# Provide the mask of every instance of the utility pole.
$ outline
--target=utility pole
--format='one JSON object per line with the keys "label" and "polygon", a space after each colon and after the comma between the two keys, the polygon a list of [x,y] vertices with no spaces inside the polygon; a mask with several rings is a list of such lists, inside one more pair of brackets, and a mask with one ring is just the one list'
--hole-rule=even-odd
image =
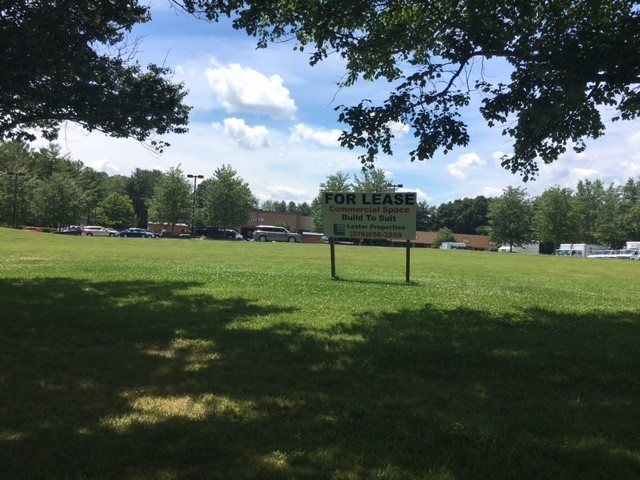
{"label": "utility pole", "polygon": [[193,178],[193,210],[192,223],[192,227],[191,236],[195,236],[196,209],[196,184],[198,179],[204,179],[204,175],[187,174],[187,178],[189,178],[189,179]]}

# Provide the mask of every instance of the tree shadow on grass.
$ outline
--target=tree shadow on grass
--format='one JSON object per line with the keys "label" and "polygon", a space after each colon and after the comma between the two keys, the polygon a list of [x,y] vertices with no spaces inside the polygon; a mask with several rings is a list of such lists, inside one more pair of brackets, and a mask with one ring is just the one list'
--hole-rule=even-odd
{"label": "tree shadow on grass", "polygon": [[[25,282],[0,280],[0,477],[18,479],[226,478],[281,479],[542,478],[631,479],[640,476],[639,360],[640,312],[570,316],[543,309],[515,312],[509,317],[463,308],[445,310],[432,307],[390,313],[358,312],[351,321],[316,329],[285,320],[295,309],[260,305],[252,299],[225,299],[183,293],[199,283],[107,282],[85,283],[74,280],[56,279]],[[273,314],[274,320],[265,327],[258,320]]]}

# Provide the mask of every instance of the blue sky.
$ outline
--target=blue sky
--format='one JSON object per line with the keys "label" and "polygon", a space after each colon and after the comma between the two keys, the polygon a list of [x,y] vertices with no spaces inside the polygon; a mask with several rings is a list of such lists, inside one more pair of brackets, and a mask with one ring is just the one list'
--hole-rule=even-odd
{"label": "blue sky", "polygon": [[[167,170],[179,165],[186,174],[201,174],[208,178],[223,164],[230,164],[248,184],[259,200],[311,201],[318,193],[320,183],[338,171],[360,176],[359,152],[341,148],[336,140],[343,126],[337,122],[336,106],[355,104],[364,98],[383,99],[388,92],[388,84],[363,84],[341,90],[335,85],[346,72],[336,55],[314,67],[308,66],[308,55],[294,51],[291,42],[257,50],[253,39],[225,24],[211,24],[176,12],[163,0],[156,0],[150,23],[136,27],[130,38],[138,38],[137,58],[143,65],[151,62],[172,68],[174,81],[184,82],[189,92],[187,103],[193,106],[189,134],[164,137],[172,144],[162,155],[155,154],[136,141],[109,138],[97,133],[88,134],[76,125],[65,125],[57,142],[73,159],[107,173],[129,175],[134,168]],[[586,151],[580,154],[570,151],[552,165],[542,165],[537,181],[523,184],[519,175],[513,175],[500,167],[498,158],[512,149],[509,139],[500,135],[500,128],[488,129],[477,110],[469,109],[463,119],[468,123],[471,142],[467,147],[458,148],[446,155],[439,153],[430,161],[410,163],[409,158],[413,135],[401,133],[395,143],[393,157],[380,157],[376,165],[395,183],[402,183],[406,190],[417,191],[420,199],[434,205],[464,197],[497,196],[508,186],[524,186],[532,197],[553,186],[574,188],[580,179],[602,179],[606,185],[640,177],[640,124],[636,122],[607,123],[607,133],[602,139],[588,141]],[[498,63],[485,65],[485,74],[498,78],[506,72]]]}

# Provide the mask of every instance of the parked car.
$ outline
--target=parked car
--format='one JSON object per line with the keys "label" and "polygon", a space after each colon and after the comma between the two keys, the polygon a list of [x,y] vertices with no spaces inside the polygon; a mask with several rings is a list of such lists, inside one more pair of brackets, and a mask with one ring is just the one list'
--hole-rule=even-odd
{"label": "parked car", "polygon": [[[392,240],[388,239],[361,239],[359,243],[359,245],[366,246],[393,246]],[[466,250],[466,248],[453,247],[450,249],[462,249]]]}
{"label": "parked car", "polygon": [[244,237],[239,233],[235,230],[231,229],[227,229],[225,230],[226,238],[227,238],[231,240],[236,240],[240,241],[244,240]]}
{"label": "parked car", "polygon": [[301,234],[293,233],[283,227],[271,226],[262,226],[258,226],[252,234],[252,239],[262,242],[270,241],[291,242],[289,243],[301,242]]}
{"label": "parked car", "polygon": [[616,257],[616,258],[621,259],[639,260],[639,251],[634,249],[627,249],[623,250],[620,250]]}
{"label": "parked car", "polygon": [[613,259],[621,258],[619,256],[622,251],[620,250],[600,250],[594,252],[586,257],[589,258]]}
{"label": "parked car", "polygon": [[120,233],[116,230],[107,228],[100,226],[85,226],[82,230],[83,235],[90,236],[96,236],[115,237]]}
{"label": "parked car", "polygon": [[54,234],[69,235],[81,235],[82,233],[82,229],[81,227],[73,226],[69,226],[71,227],[63,228],[61,229],[53,232]]}
{"label": "parked car", "polygon": [[204,237],[210,239],[225,239],[227,238],[225,229],[223,227],[215,226],[208,226],[210,227],[201,228],[196,230],[196,237]]}
{"label": "parked car", "polygon": [[120,232],[119,235],[120,237],[133,238],[154,238],[155,234],[147,230],[140,228],[129,228]]}
{"label": "parked car", "polygon": [[216,226],[211,226],[203,228],[196,230],[196,236],[200,237],[204,237],[208,239],[229,240],[244,240],[244,237],[236,231],[232,229],[226,229],[222,227]]}

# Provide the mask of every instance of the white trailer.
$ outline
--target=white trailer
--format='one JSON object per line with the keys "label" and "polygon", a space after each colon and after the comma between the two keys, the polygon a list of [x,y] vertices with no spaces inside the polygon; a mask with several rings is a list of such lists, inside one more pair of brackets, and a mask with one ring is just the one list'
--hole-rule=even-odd
{"label": "white trailer", "polygon": [[592,254],[596,251],[603,250],[607,250],[608,247],[600,245],[594,244],[574,243],[576,244],[561,244],[559,249],[555,249],[555,255],[563,256],[578,257],[586,257]]}
{"label": "white trailer", "polygon": [[467,248],[466,243],[462,242],[443,242],[440,247],[440,249],[451,250],[463,250]]}
{"label": "white trailer", "polygon": [[627,241],[626,244],[625,249],[629,249],[640,250],[640,241]]}
{"label": "white trailer", "polygon": [[499,253],[510,253],[508,252],[516,253],[535,254],[539,254],[539,248],[540,248],[538,243],[528,244],[521,246],[515,246],[511,247],[510,243],[506,243],[497,249]]}

